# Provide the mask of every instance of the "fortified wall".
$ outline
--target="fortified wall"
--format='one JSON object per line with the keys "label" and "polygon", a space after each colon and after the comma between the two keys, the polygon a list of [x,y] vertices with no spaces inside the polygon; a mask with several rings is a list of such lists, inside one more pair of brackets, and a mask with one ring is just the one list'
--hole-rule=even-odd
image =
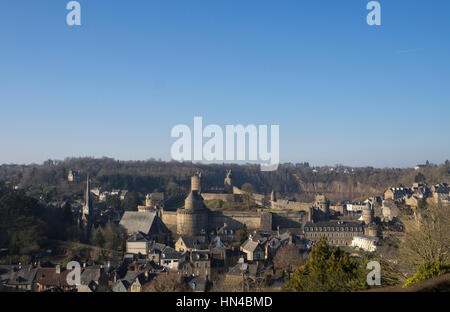
{"label": "fortified wall", "polygon": [[[265,209],[257,211],[210,211],[204,204],[204,200],[221,200],[225,202],[235,202],[242,201],[243,191],[237,187],[233,185],[231,171],[228,171],[225,180],[223,193],[201,193],[201,173],[194,174],[191,179],[191,191],[185,200],[185,205],[175,212],[167,211],[161,211],[161,218],[168,228],[180,235],[198,235],[205,231],[211,231],[221,227],[225,224],[236,230],[240,229],[245,224],[249,230],[257,230],[270,231],[279,228],[301,229],[302,225],[311,220],[315,215],[312,204],[300,203],[284,200],[277,200],[275,192],[273,191],[269,202],[263,194],[253,194],[254,202],[262,206],[273,210]],[[319,204],[324,204],[318,208],[326,210],[328,204],[324,198]],[[318,206],[318,202],[313,205]]]}
{"label": "fortified wall", "polygon": [[[308,222],[309,218],[309,214],[305,211],[291,212],[276,212],[252,211],[248,212],[242,211],[209,211],[208,216],[208,230],[213,230],[221,227],[225,224],[236,230],[240,229],[245,224],[249,230],[254,230],[258,229],[267,230],[274,230],[278,228],[301,228],[304,223]],[[173,212],[163,212],[162,216],[162,220],[170,230],[176,230],[179,220],[177,220],[177,212]]]}

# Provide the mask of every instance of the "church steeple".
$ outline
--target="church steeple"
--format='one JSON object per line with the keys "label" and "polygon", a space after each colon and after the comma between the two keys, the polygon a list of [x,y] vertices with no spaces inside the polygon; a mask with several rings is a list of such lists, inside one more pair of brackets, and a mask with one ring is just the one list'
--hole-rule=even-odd
{"label": "church steeple", "polygon": [[85,202],[83,207],[82,220],[84,222],[88,224],[92,216],[92,206],[90,196],[90,179],[88,175],[86,185]]}

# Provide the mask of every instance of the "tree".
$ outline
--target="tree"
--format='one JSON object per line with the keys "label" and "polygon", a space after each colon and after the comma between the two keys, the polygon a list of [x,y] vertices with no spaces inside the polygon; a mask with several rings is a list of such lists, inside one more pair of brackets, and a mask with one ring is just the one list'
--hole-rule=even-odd
{"label": "tree", "polygon": [[104,248],[108,249],[117,250],[119,249],[122,250],[124,249],[126,242],[126,238],[127,236],[125,230],[111,221],[109,221],[105,226],[103,229],[103,233],[105,241]]}
{"label": "tree", "polygon": [[415,182],[418,183],[424,183],[426,182],[426,178],[423,173],[419,172],[415,177]]}
{"label": "tree", "polygon": [[408,287],[416,283],[423,281],[440,276],[445,274],[450,273],[450,264],[443,264],[439,261],[435,260],[436,261],[428,262],[424,263],[418,267],[418,269],[415,275],[407,280],[403,287]]}
{"label": "tree", "polygon": [[406,217],[402,219],[405,229],[405,235],[400,247],[400,251],[403,257],[412,268],[416,268],[425,263],[432,263],[436,261],[440,263],[447,263],[450,261],[449,257],[450,241],[450,207],[447,205],[430,205],[417,211],[413,219]]}
{"label": "tree", "polygon": [[241,245],[247,240],[249,236],[249,232],[247,228],[246,224],[243,224],[242,228],[241,229],[237,231],[237,237],[240,244]]}
{"label": "tree", "polygon": [[249,183],[245,183],[242,187],[244,203],[245,201],[249,210],[250,208],[250,206],[253,201],[253,196],[255,191],[253,185]]}
{"label": "tree", "polygon": [[92,244],[101,247],[103,247],[105,243],[105,238],[103,235],[101,228],[100,227],[93,231],[93,233]]}
{"label": "tree", "polygon": [[137,211],[137,206],[141,204],[138,193],[136,192],[130,192],[123,202],[122,204],[123,210],[128,211]]}
{"label": "tree", "polygon": [[43,211],[35,199],[26,196],[22,194],[13,193],[9,193],[0,198],[0,246],[10,248],[10,254],[23,255],[39,251],[45,243],[47,239],[47,224],[42,220]]}
{"label": "tree", "polygon": [[285,272],[289,274],[293,272],[297,268],[303,265],[305,261],[302,254],[300,253],[298,248],[293,245],[287,245],[279,248],[273,260],[274,265],[275,269],[279,270],[283,270]]}
{"label": "tree", "polygon": [[74,219],[71,206],[70,204],[66,202],[63,207],[62,209],[63,211],[63,222],[66,227],[71,226],[74,224]]}
{"label": "tree", "polygon": [[172,273],[161,273],[148,284],[144,288],[144,292],[179,292],[184,291],[184,284],[182,280],[181,276],[174,272]]}
{"label": "tree", "polygon": [[121,210],[121,204],[120,199],[118,195],[110,195],[108,196],[107,196],[105,204],[106,204],[106,207],[111,209],[116,213]]}
{"label": "tree", "polygon": [[321,238],[313,249],[306,264],[299,268],[292,274],[291,278],[283,287],[283,291],[300,292],[348,291],[355,291],[367,288],[366,277],[367,273],[364,265],[360,265],[355,261],[349,258],[346,252],[338,248],[332,248],[327,245],[326,239]]}

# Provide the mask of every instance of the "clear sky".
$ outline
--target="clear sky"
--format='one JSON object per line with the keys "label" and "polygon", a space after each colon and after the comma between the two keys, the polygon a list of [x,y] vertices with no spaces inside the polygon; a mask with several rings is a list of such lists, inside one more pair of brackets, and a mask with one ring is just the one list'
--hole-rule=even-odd
{"label": "clear sky", "polygon": [[76,156],[112,157],[124,160],[157,158],[170,159],[171,129],[177,124],[193,125],[193,116],[202,116],[205,124],[280,124],[280,161],[307,161],[314,165],[333,165],[339,163],[355,166],[406,167],[429,160],[438,163],[450,158],[450,0],[382,0],[382,26],[368,26],[366,20],[368,0],[279,0],[132,0],[82,0],[82,27],[66,26],[66,0],[0,0],[0,163],[27,163]]}

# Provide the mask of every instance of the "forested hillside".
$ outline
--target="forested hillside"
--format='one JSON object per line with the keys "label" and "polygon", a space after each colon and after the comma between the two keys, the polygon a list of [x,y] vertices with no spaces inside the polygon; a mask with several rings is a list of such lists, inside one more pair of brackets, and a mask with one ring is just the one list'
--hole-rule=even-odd
{"label": "forested hillside", "polygon": [[48,161],[41,165],[18,166],[10,165],[0,166],[0,180],[12,186],[18,185],[30,196],[40,196],[46,200],[56,200],[65,199],[77,194],[81,197],[83,192],[84,183],[67,183],[67,175],[69,170],[79,170],[83,181],[88,174],[91,178],[93,187],[100,186],[105,189],[124,189],[142,194],[154,191],[164,191],[169,196],[179,193],[184,193],[188,191],[190,182],[189,178],[194,172],[201,170],[203,177],[202,184],[204,189],[216,188],[223,186],[226,169],[232,169],[234,184],[240,187],[245,183],[251,183],[255,188],[257,192],[269,194],[273,188],[281,196],[309,202],[317,192],[325,193],[331,200],[338,200],[357,199],[361,197],[377,194],[382,194],[389,186],[410,185],[417,179],[432,184],[440,182],[450,182],[450,164],[448,160],[442,165],[430,165],[418,171],[411,169],[350,168],[344,166],[312,168],[307,164],[283,164],[275,172],[261,172],[259,166],[253,165],[224,165],[214,164],[206,165],[187,163],[152,161],[118,161],[108,158],[97,159],[91,158],[69,158],[63,161]]}

